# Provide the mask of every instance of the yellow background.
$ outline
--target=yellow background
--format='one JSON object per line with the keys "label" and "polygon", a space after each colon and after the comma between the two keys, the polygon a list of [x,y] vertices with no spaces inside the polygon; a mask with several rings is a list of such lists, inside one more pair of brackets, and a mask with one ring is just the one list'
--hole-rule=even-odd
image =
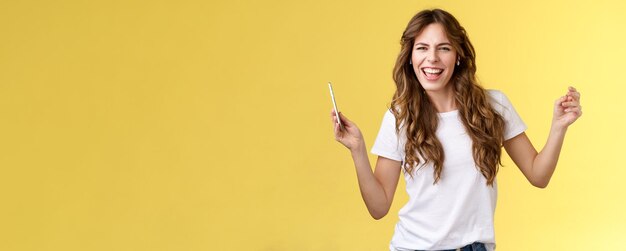
{"label": "yellow background", "polygon": [[402,180],[389,215],[378,222],[370,218],[360,196],[349,152],[333,139],[329,114],[331,107],[326,81],[333,81],[340,110],[359,125],[370,149],[394,89],[391,74],[402,32],[410,18],[421,9],[437,7],[451,11],[467,29],[476,49],[479,77],[485,87],[506,92],[529,127],[527,133],[538,150],[544,145],[550,124],[553,101],[573,85],[581,91],[584,116],[569,129],[555,176],[546,190],[533,188],[506,156],[499,175],[499,199],[495,218],[498,250],[623,250],[626,223],[624,146],[626,122],[624,108],[626,44],[626,5],[621,1],[251,1],[15,1],[0,1],[0,250],[384,250],[388,247],[399,208],[407,201]]}

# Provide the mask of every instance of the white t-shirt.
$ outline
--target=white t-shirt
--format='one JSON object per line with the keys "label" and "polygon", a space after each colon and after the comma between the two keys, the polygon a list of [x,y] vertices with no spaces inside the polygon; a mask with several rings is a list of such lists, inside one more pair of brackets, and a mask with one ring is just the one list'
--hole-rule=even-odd
{"label": "white t-shirt", "polygon": [[[494,179],[493,186],[487,186],[485,178],[476,167],[472,152],[472,142],[456,110],[438,114],[439,122],[436,134],[442,145],[445,157],[440,181],[434,185],[433,167],[432,162],[419,168],[415,167],[413,179],[405,172],[406,189],[409,196],[408,202],[399,212],[399,220],[396,225],[394,234],[390,244],[390,250],[431,250],[454,249],[476,242],[485,243],[488,251],[495,250],[494,217],[497,195],[497,183]],[[398,161],[404,161],[405,155],[406,133],[401,130],[399,137],[395,130],[395,116],[388,110],[384,116],[380,130],[372,149],[373,154]],[[503,117],[505,121],[504,141],[510,139],[525,131],[527,127],[521,119],[508,99],[502,92],[495,90],[487,90],[492,105]]]}

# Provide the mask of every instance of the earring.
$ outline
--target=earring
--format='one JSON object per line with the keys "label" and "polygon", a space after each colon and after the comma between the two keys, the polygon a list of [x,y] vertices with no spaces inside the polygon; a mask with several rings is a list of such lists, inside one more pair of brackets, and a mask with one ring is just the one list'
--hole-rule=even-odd
{"label": "earring", "polygon": [[460,60],[457,60],[456,65],[459,66],[460,64]]}
{"label": "earring", "polygon": [[412,60],[411,61],[410,59],[409,64],[412,65]]}

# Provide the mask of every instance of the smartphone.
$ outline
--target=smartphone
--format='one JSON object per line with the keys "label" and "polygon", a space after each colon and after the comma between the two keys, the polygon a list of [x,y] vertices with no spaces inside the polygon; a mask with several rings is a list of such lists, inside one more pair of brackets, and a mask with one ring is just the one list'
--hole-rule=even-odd
{"label": "smartphone", "polygon": [[337,117],[337,120],[340,126],[341,130],[344,130],[344,128],[341,122],[341,120],[339,114],[339,113],[335,99],[333,90],[331,82],[328,82],[328,84],[330,92],[331,98],[333,105],[335,113]]}

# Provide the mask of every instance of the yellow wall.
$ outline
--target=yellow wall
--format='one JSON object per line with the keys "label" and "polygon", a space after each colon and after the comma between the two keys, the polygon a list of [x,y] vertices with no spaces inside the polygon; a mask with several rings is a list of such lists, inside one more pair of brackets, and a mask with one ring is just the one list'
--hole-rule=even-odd
{"label": "yellow wall", "polygon": [[626,44],[626,5],[619,1],[369,1],[1,1],[0,11],[0,250],[386,250],[400,209],[406,200],[402,181],[390,214],[379,222],[371,219],[360,197],[349,152],[333,140],[329,114],[331,106],[326,81],[333,81],[340,109],[359,125],[370,148],[394,88],[391,75],[401,33],[411,16],[423,8],[441,7],[453,13],[468,31],[477,51],[480,78],[486,88],[500,89],[508,95],[529,127],[527,132],[537,148],[543,147],[550,125],[552,104],[572,84],[581,91],[585,115],[569,130],[555,176],[546,190],[533,188],[506,156],[499,177],[499,199],[496,216],[497,250],[621,250],[626,227],[624,143],[626,122],[624,109]]}

